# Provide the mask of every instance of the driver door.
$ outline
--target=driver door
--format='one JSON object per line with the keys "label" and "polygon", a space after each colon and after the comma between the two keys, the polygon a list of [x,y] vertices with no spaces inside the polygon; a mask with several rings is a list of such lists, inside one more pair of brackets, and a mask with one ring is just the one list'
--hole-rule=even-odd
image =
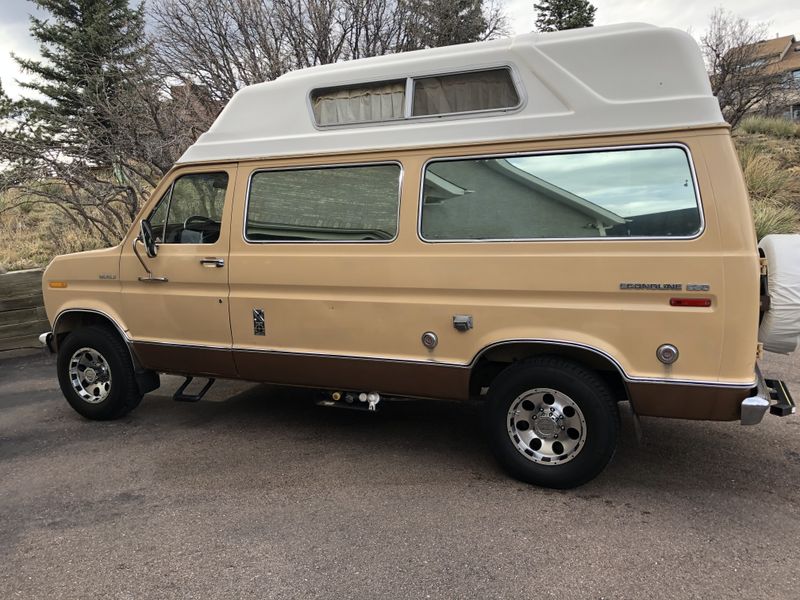
{"label": "driver door", "polygon": [[[157,244],[157,256],[149,258],[141,243],[130,239],[122,250],[120,269],[124,317],[138,357],[145,367],[160,371],[225,377],[236,375],[231,352],[232,340],[229,319],[229,268],[230,224],[236,174],[236,165],[200,170],[184,170],[175,174],[156,202],[144,213],[151,225]],[[133,250],[134,242],[152,277],[148,275]]]}

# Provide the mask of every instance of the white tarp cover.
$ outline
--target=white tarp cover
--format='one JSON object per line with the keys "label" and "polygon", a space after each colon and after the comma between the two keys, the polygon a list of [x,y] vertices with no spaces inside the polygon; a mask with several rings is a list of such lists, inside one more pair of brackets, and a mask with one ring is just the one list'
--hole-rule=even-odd
{"label": "white tarp cover", "polygon": [[800,340],[800,235],[796,234],[766,235],[759,244],[768,262],[768,293],[771,299],[770,310],[765,313],[759,332],[759,341],[763,343],[765,350],[777,353],[788,354],[796,349]]}

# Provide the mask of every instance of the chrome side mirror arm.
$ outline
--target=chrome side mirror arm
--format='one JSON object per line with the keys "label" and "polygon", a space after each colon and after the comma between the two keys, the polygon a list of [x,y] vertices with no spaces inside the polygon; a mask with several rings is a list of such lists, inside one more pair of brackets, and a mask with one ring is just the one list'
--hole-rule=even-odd
{"label": "chrome side mirror arm", "polygon": [[150,270],[140,254],[138,250],[137,243],[142,242],[141,235],[140,235],[133,238],[132,248],[135,255],[141,264],[147,274],[147,277],[138,277],[139,281],[147,283],[167,282],[169,278],[163,277],[158,277],[154,276],[151,270]]}

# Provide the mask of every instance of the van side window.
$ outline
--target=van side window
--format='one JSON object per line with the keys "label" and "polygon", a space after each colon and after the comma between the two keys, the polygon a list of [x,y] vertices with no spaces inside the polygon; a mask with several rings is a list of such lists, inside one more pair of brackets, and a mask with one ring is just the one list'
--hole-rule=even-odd
{"label": "van side window", "polygon": [[251,178],[247,208],[245,237],[249,241],[320,241],[329,242],[386,241],[394,239],[397,234],[401,167],[396,164],[293,169],[255,172]]}
{"label": "van side window", "polygon": [[662,147],[583,152],[537,154],[471,159],[440,160],[429,163],[425,170],[420,230],[421,237],[428,241],[578,238],[691,237],[701,232],[702,221],[695,183],[687,152],[681,147]]}
{"label": "van side window", "polygon": [[222,214],[228,181],[227,172],[187,174],[176,179],[151,213],[149,219],[159,243],[206,244],[214,243],[219,239]]}

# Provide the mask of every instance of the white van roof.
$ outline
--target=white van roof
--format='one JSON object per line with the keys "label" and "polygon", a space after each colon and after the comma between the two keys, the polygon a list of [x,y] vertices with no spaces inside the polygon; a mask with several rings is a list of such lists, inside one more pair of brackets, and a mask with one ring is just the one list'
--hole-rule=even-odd
{"label": "white van roof", "polygon": [[[409,147],[434,146],[657,130],[725,124],[717,102],[713,96],[700,52],[693,38],[681,30],[636,23],[546,33],[531,33],[503,39],[396,54],[314,67],[289,73],[273,81],[246,87],[236,93],[208,131],[179,158],[179,163],[232,160],[298,155],[311,155]],[[310,98],[312,90],[495,68],[509,66],[521,101],[514,109],[368,123],[320,127],[315,122]]]}

